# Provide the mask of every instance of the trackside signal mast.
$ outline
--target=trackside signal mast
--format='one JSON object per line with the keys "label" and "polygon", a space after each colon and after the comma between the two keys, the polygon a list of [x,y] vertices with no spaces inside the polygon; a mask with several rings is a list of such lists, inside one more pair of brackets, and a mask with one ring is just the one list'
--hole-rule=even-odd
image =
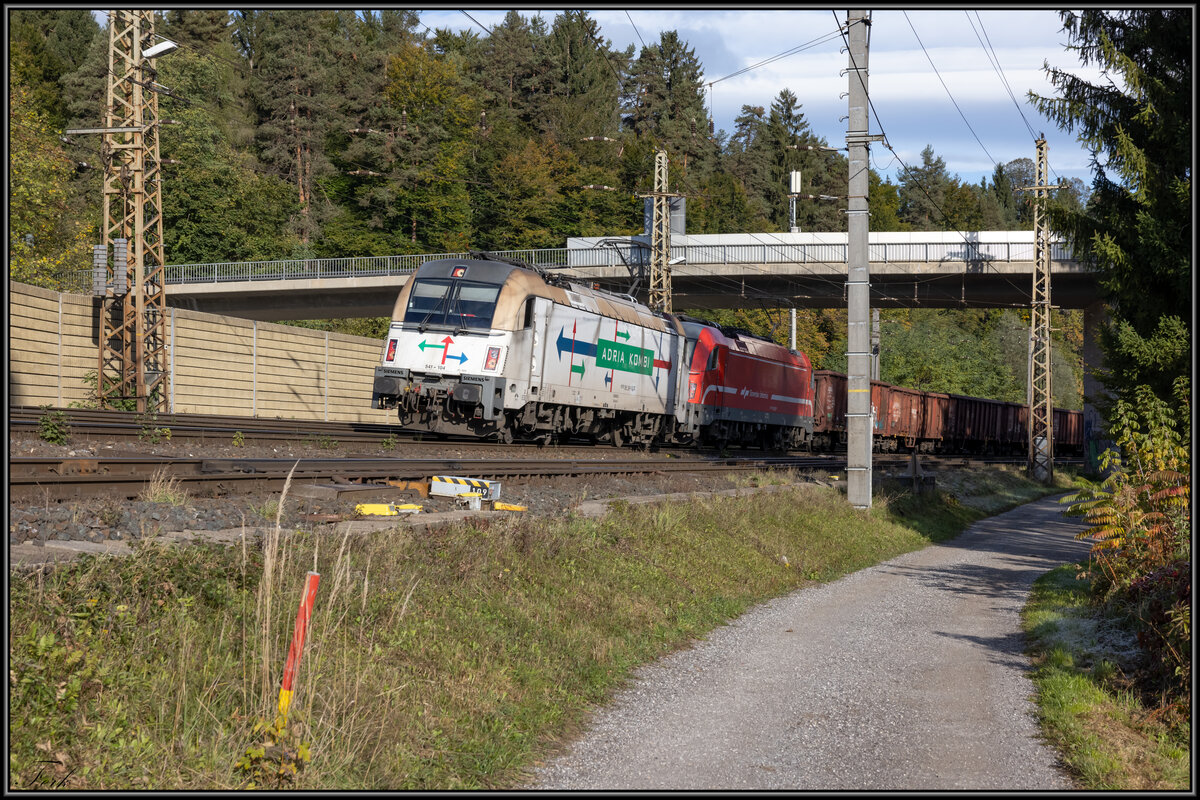
{"label": "trackside signal mast", "polygon": [[667,191],[668,173],[668,159],[666,151],[659,150],[656,154],[654,191],[647,196],[653,197],[653,220],[651,234],[651,256],[648,306],[655,311],[672,313],[672,297],[670,251],[670,198],[680,196]]}
{"label": "trackside signal mast", "polygon": [[165,331],[165,264],[163,250],[158,100],[157,93],[167,89],[156,82],[156,58],[176,49],[172,41],[155,42],[153,10],[116,10],[108,12],[110,37],[105,128],[68,130],[68,134],[98,133],[102,135],[104,214],[103,244],[95,247],[93,292],[101,298],[97,395],[101,407],[112,407],[117,400],[135,400],[138,412],[168,410],[168,355]]}
{"label": "trackside signal mast", "polygon": [[1061,189],[1061,185],[1047,185],[1047,141],[1043,138],[1036,140],[1037,151],[1036,182],[1034,186],[1019,187],[1018,191],[1034,191],[1035,245],[1036,249],[1032,291],[1028,389],[1029,423],[1028,427],[1029,445],[1028,472],[1033,479],[1046,483],[1051,480],[1053,472],[1053,405],[1051,379],[1052,369],[1051,361],[1052,347],[1050,319],[1051,301],[1050,262],[1050,235],[1045,207],[1049,189]]}

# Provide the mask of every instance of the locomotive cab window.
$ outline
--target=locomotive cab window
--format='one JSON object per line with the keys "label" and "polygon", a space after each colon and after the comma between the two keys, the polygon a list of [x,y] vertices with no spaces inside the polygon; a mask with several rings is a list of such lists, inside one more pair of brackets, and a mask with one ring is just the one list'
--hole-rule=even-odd
{"label": "locomotive cab window", "polygon": [[422,279],[415,283],[410,296],[404,319],[405,326],[415,326],[421,331],[433,327],[472,330],[490,330],[496,303],[501,286],[464,280],[442,279]]}

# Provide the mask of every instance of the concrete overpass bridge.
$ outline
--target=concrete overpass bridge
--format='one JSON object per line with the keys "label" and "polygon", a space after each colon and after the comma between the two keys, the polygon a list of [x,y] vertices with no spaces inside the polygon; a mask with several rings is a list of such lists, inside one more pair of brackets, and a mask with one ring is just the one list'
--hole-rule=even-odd
{"label": "concrete overpass bridge", "polygon": [[[167,304],[172,306],[263,321],[390,316],[398,290],[422,262],[457,254],[420,255],[208,264],[170,265],[166,268]],[[774,233],[762,234],[673,235],[671,255],[674,308],[843,307],[845,303],[847,233]],[[1033,231],[956,233],[870,233],[871,307],[1026,307],[1030,301],[1035,252]],[[509,258],[519,258],[573,280],[646,298],[650,252],[648,236],[569,238],[566,248],[497,252]],[[1062,244],[1052,245],[1052,300],[1057,307],[1087,308],[1099,299],[1096,277],[1076,261]]]}

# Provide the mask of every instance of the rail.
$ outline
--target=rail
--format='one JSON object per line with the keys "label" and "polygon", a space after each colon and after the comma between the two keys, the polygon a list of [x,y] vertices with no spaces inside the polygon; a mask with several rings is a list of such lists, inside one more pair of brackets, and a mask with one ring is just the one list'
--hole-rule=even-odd
{"label": "rail", "polygon": [[[446,258],[466,258],[469,253],[452,253],[208,263],[166,265],[165,282],[170,285],[229,282],[368,277],[410,274],[425,262]],[[845,264],[847,256],[847,243],[833,242],[708,245],[703,243],[671,246],[671,263],[686,265],[813,264]],[[871,263],[961,263],[982,268],[991,263],[1031,262],[1036,258],[1033,242],[959,242],[869,243]],[[587,248],[565,248],[492,251],[493,255],[520,260],[545,269],[649,267],[649,249],[641,244],[625,241]],[[90,272],[73,271],[63,279],[64,286],[90,286]],[[1069,261],[1073,259],[1069,245],[1055,242],[1051,249],[1051,261]]]}

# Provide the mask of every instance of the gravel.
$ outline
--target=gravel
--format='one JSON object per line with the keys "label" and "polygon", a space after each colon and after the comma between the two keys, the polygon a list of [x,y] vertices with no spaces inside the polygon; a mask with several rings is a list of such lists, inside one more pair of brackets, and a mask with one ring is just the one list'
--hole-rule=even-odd
{"label": "gravel", "polygon": [[951,542],[907,554],[829,584],[803,589],[754,609],[697,644],[640,671],[613,703],[596,713],[587,731],[559,757],[538,769],[530,788],[564,790],[754,789],[759,790],[1065,790],[1073,787],[1050,749],[1039,742],[1019,614],[1034,579],[1055,566],[1084,556],[1088,546],[1072,539],[1080,524],[1062,517],[1053,498],[980,522]]}
{"label": "gravel", "polygon": [[[130,540],[184,531],[206,531],[274,525],[279,492],[214,497],[189,496],[183,505],[107,499],[8,505],[10,545],[26,543],[43,546],[47,540],[90,541]],[[586,500],[683,492],[710,492],[737,487],[739,478],[727,473],[657,473],[649,475],[502,479],[500,500],[528,507],[532,514],[562,514]],[[406,457],[402,451],[356,446],[335,451],[305,444],[252,445],[235,448],[227,444],[164,443],[105,441],[101,440],[54,445],[28,435],[10,439],[10,456],[64,457],[163,456],[209,458],[327,458],[339,456]],[[422,499],[412,492],[406,499],[385,488],[379,496],[354,493],[333,501],[290,496],[284,503],[283,525],[316,525],[307,517],[318,515],[354,516],[355,505],[365,502],[419,502],[428,513],[455,509],[453,498],[433,497]],[[537,458],[628,459],[644,455],[628,449],[596,448],[552,448],[523,451],[519,457]],[[500,447],[468,449],[451,444],[420,449],[419,458],[492,458],[513,453]]]}

